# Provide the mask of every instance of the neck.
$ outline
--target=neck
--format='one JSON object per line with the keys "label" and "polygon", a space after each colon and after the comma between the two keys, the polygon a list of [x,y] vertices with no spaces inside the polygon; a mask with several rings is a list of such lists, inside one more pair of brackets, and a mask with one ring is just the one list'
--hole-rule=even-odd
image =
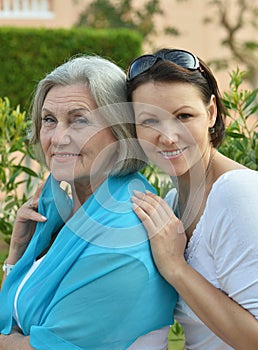
{"label": "neck", "polygon": [[209,158],[208,156],[205,162],[203,159],[190,169],[190,171],[183,176],[179,178],[176,185],[178,192],[178,200],[176,206],[176,211],[179,217],[183,222],[186,229],[192,225],[200,216],[203,212],[207,197],[212,183],[209,179],[211,172],[213,161],[217,151],[212,148],[209,153]]}
{"label": "neck", "polygon": [[100,178],[89,181],[85,182],[86,181],[78,182],[74,183],[71,187],[73,202],[74,202],[73,215],[88,199],[106,179],[107,177],[103,176]]}
{"label": "neck", "polygon": [[172,178],[174,184],[179,194],[180,200],[183,203],[189,200],[189,198],[193,192],[197,191],[204,187],[210,175],[212,166],[217,150],[211,147],[199,161],[184,174],[176,178]]}

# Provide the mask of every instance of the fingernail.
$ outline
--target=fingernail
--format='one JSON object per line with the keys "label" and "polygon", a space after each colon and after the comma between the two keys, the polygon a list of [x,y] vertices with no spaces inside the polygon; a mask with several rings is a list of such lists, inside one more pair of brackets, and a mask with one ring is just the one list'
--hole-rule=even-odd
{"label": "fingernail", "polygon": [[48,219],[46,217],[41,215],[41,218],[46,221]]}
{"label": "fingernail", "polygon": [[134,193],[137,197],[141,197],[145,195],[141,192],[137,190],[132,191],[134,192]]}

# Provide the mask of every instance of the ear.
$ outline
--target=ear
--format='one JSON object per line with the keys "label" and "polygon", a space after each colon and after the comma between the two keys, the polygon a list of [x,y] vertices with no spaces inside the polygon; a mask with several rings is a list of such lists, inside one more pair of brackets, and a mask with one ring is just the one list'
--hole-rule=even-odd
{"label": "ear", "polygon": [[215,95],[211,95],[210,102],[208,108],[209,127],[210,128],[214,126],[216,121],[217,115],[217,108],[216,99]]}

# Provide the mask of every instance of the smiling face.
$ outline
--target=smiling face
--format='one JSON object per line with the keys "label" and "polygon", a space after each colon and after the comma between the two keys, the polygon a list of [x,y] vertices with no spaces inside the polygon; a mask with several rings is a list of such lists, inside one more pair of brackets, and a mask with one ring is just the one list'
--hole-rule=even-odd
{"label": "smiling face", "polygon": [[132,97],[134,107],[136,124],[137,136],[142,147],[150,161],[157,165],[165,172],[171,176],[180,176],[189,171],[189,169],[202,160],[207,165],[209,157],[211,145],[209,135],[209,128],[214,125],[216,118],[216,105],[214,96],[211,97],[209,106],[205,105],[197,88],[187,83],[174,82],[170,83],[152,82],[147,82],[137,87],[134,91]]}
{"label": "smiling face", "polygon": [[102,179],[106,177],[107,168],[112,165],[116,153],[117,145],[116,140],[111,130],[106,124],[103,118],[97,111],[97,107],[96,103],[92,97],[88,88],[82,84],[77,84],[68,86],[54,86],[47,94],[42,107],[42,125],[40,131],[40,142],[46,158],[46,162],[54,177],[60,181],[65,181],[71,184],[78,184],[86,186],[90,183],[90,177],[93,175]]}

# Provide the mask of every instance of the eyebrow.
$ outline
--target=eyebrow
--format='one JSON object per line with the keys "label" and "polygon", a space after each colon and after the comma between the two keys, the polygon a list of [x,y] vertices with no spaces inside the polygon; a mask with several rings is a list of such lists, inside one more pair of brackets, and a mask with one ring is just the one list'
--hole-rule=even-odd
{"label": "eyebrow", "polygon": [[[69,111],[68,110],[68,115],[71,115],[79,111],[89,112],[93,111],[92,110],[82,107],[80,108],[76,108]],[[53,112],[48,109],[44,107],[42,110],[42,112],[46,112],[49,113],[54,114]]]}
{"label": "eyebrow", "polygon": [[147,115],[155,117],[157,115],[154,113],[152,113],[148,111],[141,111],[137,116],[136,114],[137,118],[142,116],[143,115]]}
{"label": "eyebrow", "polygon": [[51,111],[44,107],[45,108],[42,108],[41,112],[53,113]]}
{"label": "eyebrow", "polygon": [[86,112],[90,112],[93,110],[89,110],[91,109],[80,107],[82,108],[76,108],[69,111],[68,110],[68,115],[71,115],[77,112],[82,111]]}
{"label": "eyebrow", "polygon": [[[135,114],[136,116],[136,118],[140,118],[143,115],[147,115],[151,117],[157,117],[159,113],[154,111],[154,112],[146,110],[144,110],[139,113],[140,114]],[[164,110],[166,112],[170,114],[170,115],[174,115],[181,111],[182,109],[187,108],[191,108],[192,110],[192,107],[187,105],[182,105],[184,106],[181,106],[172,112],[171,112]],[[160,109],[161,111],[163,110],[161,109]]]}
{"label": "eyebrow", "polygon": [[181,106],[174,111],[173,110],[172,115],[176,114],[177,113],[182,109],[187,108],[191,108],[192,110],[192,106],[184,105],[182,106]]}

